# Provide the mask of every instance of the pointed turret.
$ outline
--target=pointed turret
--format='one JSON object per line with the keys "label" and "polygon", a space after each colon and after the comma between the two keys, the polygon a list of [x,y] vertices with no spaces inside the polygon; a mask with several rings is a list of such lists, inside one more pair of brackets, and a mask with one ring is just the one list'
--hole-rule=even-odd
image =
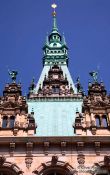
{"label": "pointed turret", "polygon": [[65,37],[63,32],[62,43],[62,44],[66,46],[66,42]]}
{"label": "pointed turret", "polygon": [[48,32],[47,31],[46,40],[45,44],[48,46],[49,44]]}

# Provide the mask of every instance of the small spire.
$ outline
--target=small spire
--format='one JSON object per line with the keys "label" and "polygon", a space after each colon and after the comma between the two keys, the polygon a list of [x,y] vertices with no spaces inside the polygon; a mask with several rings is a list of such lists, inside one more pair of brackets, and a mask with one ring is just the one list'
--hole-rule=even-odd
{"label": "small spire", "polygon": [[46,45],[49,45],[49,42],[48,33],[47,31],[46,40]]}
{"label": "small spire", "polygon": [[66,42],[65,37],[63,32],[62,40],[62,44],[65,45],[66,45]]}
{"label": "small spire", "polygon": [[54,10],[52,13],[53,19],[53,30],[52,28],[53,33],[55,31],[59,32],[58,31],[56,18],[56,13],[55,8],[56,10],[57,6],[54,2],[51,6]]}

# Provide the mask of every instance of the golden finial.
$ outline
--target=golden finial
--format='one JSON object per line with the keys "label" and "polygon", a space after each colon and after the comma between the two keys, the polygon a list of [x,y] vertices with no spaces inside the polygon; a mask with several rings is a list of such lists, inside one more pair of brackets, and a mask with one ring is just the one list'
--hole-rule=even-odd
{"label": "golden finial", "polygon": [[55,16],[56,16],[56,13],[55,8],[56,10],[57,6],[54,2],[51,6],[54,10],[53,12],[52,15]]}

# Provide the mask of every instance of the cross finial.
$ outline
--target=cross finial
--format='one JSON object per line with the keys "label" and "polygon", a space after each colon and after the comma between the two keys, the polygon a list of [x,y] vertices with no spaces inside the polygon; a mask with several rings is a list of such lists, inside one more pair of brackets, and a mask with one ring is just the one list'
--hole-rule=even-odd
{"label": "cross finial", "polygon": [[55,9],[57,8],[57,4],[53,3],[51,6],[54,10],[52,14],[54,16],[56,16],[56,12]]}

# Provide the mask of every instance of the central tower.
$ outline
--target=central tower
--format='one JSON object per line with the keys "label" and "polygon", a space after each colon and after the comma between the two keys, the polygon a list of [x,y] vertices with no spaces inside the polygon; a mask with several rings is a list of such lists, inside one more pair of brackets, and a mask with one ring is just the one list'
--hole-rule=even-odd
{"label": "central tower", "polygon": [[46,36],[46,41],[44,46],[43,49],[44,54],[43,59],[43,69],[40,77],[36,86],[34,83],[34,80],[31,84],[29,90],[28,101],[29,111],[33,110],[35,114],[35,118],[38,126],[36,134],[39,136],[70,136],[74,135],[73,128],[72,126],[75,120],[77,110],[79,112],[83,111],[82,110],[82,94],[81,89],[77,89],[74,84],[69,71],[68,68],[68,60],[69,62],[68,53],[68,48],[65,39],[64,34],[61,36],[58,29],[57,24],[56,13],[55,8],[58,6],[55,4],[53,4],[52,7],[54,10],[52,14],[53,18],[53,25],[52,30],[50,34]]}

